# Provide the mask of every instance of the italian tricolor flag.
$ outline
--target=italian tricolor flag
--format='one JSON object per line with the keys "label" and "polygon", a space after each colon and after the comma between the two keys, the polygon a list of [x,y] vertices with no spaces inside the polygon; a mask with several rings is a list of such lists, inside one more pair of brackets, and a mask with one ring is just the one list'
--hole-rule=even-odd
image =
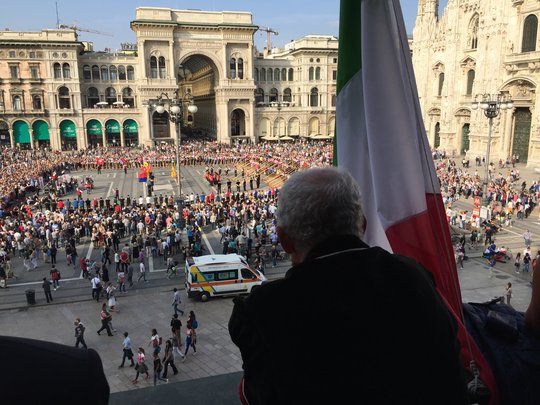
{"label": "italian tricolor flag", "polygon": [[461,296],[454,254],[430,148],[423,123],[405,28],[398,0],[342,0],[340,11],[339,56],[337,84],[335,165],[345,168],[354,176],[360,187],[366,224],[365,242],[372,246],[379,246],[389,251],[415,258],[434,274],[438,290],[459,323],[463,362],[466,367],[472,357],[480,367],[482,380],[492,388],[494,384],[493,376],[478,349],[463,327],[461,312]]}

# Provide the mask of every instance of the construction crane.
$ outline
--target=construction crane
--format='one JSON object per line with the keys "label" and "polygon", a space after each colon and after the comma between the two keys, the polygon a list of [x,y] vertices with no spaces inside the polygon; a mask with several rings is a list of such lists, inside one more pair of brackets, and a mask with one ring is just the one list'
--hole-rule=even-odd
{"label": "construction crane", "polygon": [[61,29],[70,29],[79,32],[87,32],[96,34],[109,36],[113,36],[113,34],[107,32],[103,32],[95,30],[77,26],[72,24],[73,25],[58,24],[58,28]]}
{"label": "construction crane", "polygon": [[266,43],[266,47],[269,52],[271,48],[271,45],[270,34],[279,35],[279,33],[271,28],[267,27],[259,26],[258,32],[259,31],[265,31],[267,35]]}

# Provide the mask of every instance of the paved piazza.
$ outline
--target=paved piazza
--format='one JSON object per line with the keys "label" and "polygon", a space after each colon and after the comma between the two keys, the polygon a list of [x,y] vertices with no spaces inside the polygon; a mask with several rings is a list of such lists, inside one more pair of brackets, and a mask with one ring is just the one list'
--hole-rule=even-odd
{"label": "paved piazza", "polygon": [[[14,259],[14,267],[18,280],[10,280],[9,289],[0,289],[0,334],[34,338],[72,345],[75,341],[73,321],[78,316],[87,327],[85,336],[88,346],[97,350],[101,356],[112,393],[150,386],[150,381],[141,380],[136,387],[130,382],[136,372],[130,367],[118,368],[122,355],[122,332],[129,331],[134,348],[147,347],[151,329],[156,328],[161,335],[167,337],[172,313],[172,288],[177,287],[184,292],[184,280],[182,275],[170,280],[166,278],[162,258],[147,260],[148,283],[138,283],[125,294],[118,294],[118,312],[113,313],[113,324],[116,330],[114,337],[109,337],[105,334],[98,336],[96,332],[100,326],[100,311],[101,305],[92,300],[90,282],[81,278],[80,272],[66,266],[65,254],[61,248],[58,253],[58,267],[62,274],[61,287],[53,293],[54,303],[46,304],[40,281],[48,273],[50,265],[42,262],[36,270],[27,272],[22,265],[22,259]],[[177,363],[180,373],[170,378],[170,382],[191,380],[241,371],[241,357],[235,345],[231,342],[227,328],[228,320],[233,306],[231,298],[218,298],[205,303],[197,302],[182,295],[182,309],[195,311],[199,323],[197,353],[194,357],[190,354],[186,361]],[[467,252],[470,257],[459,274],[464,302],[480,302],[503,294],[504,287],[508,281],[512,282],[514,292],[513,305],[519,310],[525,310],[530,299],[530,279],[528,275],[517,275],[513,272],[512,263],[497,264],[493,277],[489,278],[487,266],[479,251]],[[92,172],[96,187],[91,196],[111,196],[118,186],[121,195],[139,196],[144,195],[143,183],[138,183],[136,170],[130,170],[127,175],[119,171],[104,170],[100,176]],[[540,247],[540,221],[537,209],[530,218],[497,235],[497,244],[508,246],[515,252],[523,248],[523,233],[526,227],[533,232],[533,252]],[[183,168],[183,192],[188,193],[210,190],[203,178],[203,165]],[[170,168],[155,168],[155,193],[160,194],[172,194],[176,184],[170,176]],[[207,229],[203,239],[209,251],[220,252],[219,233]],[[84,255],[99,261],[101,253],[90,248],[89,238],[83,238],[78,246],[79,257]],[[279,262],[276,268],[267,267],[267,275],[270,279],[281,277],[289,266],[289,262]],[[35,289],[37,305],[29,307],[26,302],[25,291],[30,288]],[[523,175],[529,183],[537,176],[534,171],[519,167]],[[458,203],[465,209],[472,209],[472,200]],[[86,172],[74,172],[74,176],[86,176]],[[113,271],[110,280],[116,279]]]}

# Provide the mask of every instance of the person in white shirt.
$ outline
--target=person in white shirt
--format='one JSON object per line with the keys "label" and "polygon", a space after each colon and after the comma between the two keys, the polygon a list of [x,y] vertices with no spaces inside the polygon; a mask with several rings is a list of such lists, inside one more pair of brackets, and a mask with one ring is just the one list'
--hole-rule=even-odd
{"label": "person in white shirt", "polygon": [[144,279],[145,282],[147,282],[146,278],[146,274],[144,262],[142,260],[139,265],[140,273],[139,277],[137,281],[138,282],[142,279],[140,278]]}

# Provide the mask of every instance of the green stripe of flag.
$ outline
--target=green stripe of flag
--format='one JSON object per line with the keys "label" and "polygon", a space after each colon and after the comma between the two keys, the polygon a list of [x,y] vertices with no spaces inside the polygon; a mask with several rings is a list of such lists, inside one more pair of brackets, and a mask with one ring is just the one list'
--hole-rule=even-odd
{"label": "green stripe of flag", "polygon": [[[339,39],[337,88],[338,97],[341,90],[347,83],[361,68],[361,27],[360,23],[361,3],[365,0],[341,0],[340,5],[340,16]],[[337,167],[337,132],[334,138],[334,146],[333,165]]]}

